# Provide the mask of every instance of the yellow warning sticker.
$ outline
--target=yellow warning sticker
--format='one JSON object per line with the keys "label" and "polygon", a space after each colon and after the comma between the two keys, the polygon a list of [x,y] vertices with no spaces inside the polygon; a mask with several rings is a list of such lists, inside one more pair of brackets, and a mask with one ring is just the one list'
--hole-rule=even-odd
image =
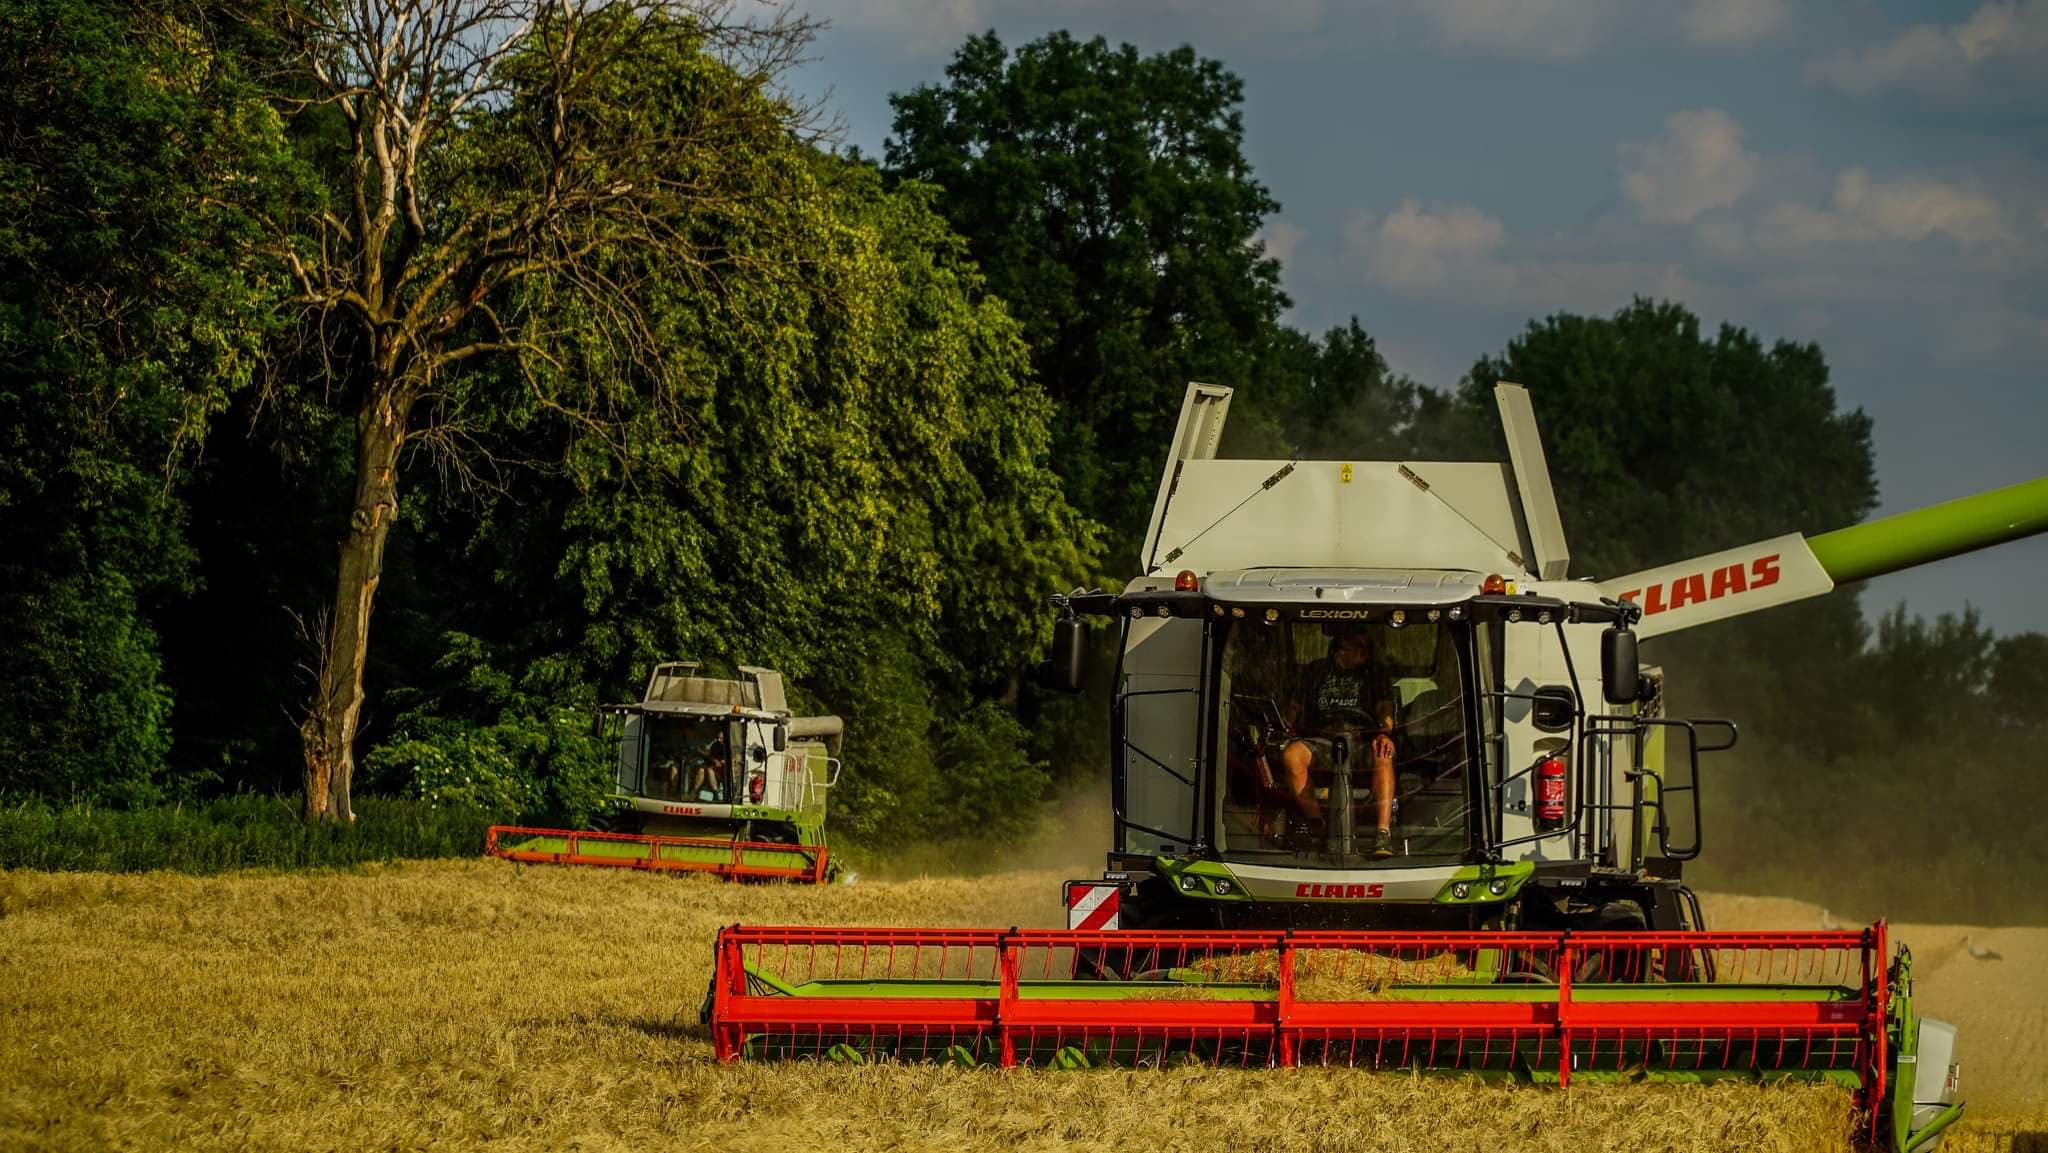
{"label": "yellow warning sticker", "polygon": [[1344,484],[1348,484],[1352,483],[1353,475],[1352,465],[1349,463],[1344,463],[1340,469],[1340,482]]}

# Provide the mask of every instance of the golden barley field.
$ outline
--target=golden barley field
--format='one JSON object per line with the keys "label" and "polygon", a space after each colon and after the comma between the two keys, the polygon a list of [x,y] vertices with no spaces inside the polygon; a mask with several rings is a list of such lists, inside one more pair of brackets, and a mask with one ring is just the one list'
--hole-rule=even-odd
{"label": "golden barley field", "polygon": [[[1008,1072],[908,1066],[716,1065],[697,1019],[717,925],[734,922],[1004,925],[1056,924],[1060,872],[892,881],[808,890],[476,860],[381,867],[351,873],[229,876],[0,874],[0,1149],[609,1150],[1362,1150],[1849,1150],[1844,1094],[1824,1087],[1577,1086],[1568,1091],[1337,1070]],[[1942,1001],[1935,963],[1922,998],[1965,1025],[1966,1079],[2004,1096],[1944,1146],[1959,1150],[2048,1150],[2048,1070],[2039,1062],[2048,930],[2003,930],[1987,937],[2007,958],[1952,984],[2018,1024],[2021,1067],[1991,1079],[1998,1040]],[[1770,920],[1818,913],[1786,902],[1720,901],[1715,915]]]}

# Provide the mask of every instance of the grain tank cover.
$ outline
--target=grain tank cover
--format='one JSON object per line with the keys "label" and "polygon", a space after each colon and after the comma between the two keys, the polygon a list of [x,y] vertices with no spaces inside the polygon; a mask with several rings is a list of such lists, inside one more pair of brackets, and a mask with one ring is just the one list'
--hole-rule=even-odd
{"label": "grain tank cover", "polygon": [[1467,571],[1366,569],[1262,568],[1211,573],[1203,582],[1202,591],[1215,600],[1235,604],[1434,606],[1463,602],[1481,593],[1484,575]]}
{"label": "grain tank cover", "polygon": [[1179,474],[1156,526],[1157,555],[1146,567],[1154,574],[1190,569],[1200,573],[1265,566],[1338,569],[1459,569],[1515,575],[1526,572],[1506,467],[1496,463],[1294,461],[1214,459],[1178,461]]}
{"label": "grain tank cover", "polygon": [[1534,577],[1536,563],[1510,466],[1498,463],[1338,460],[1216,459],[1231,390],[1193,383],[1188,390],[1144,546],[1140,570],[1148,576],[1192,570],[1199,574],[1261,566],[1338,569],[1449,569]]}
{"label": "grain tank cover", "polygon": [[1495,395],[1507,443],[1516,494],[1523,517],[1524,540],[1530,544],[1530,570],[1546,581],[1564,580],[1568,572],[1569,552],[1529,394],[1521,385],[1501,381],[1495,385]]}

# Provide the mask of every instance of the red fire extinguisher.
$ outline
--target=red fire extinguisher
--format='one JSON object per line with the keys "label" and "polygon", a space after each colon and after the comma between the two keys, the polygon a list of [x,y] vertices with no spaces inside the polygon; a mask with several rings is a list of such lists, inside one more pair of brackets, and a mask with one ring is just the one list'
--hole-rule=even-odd
{"label": "red fire extinguisher", "polygon": [[1537,767],[1535,818],[1539,829],[1547,830],[1559,828],[1565,823],[1567,763],[1563,757],[1552,755],[1541,761]]}

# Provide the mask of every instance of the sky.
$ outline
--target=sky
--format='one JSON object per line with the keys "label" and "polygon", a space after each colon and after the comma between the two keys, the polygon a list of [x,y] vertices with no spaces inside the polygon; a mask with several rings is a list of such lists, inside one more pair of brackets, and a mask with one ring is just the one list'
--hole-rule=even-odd
{"label": "sky", "polygon": [[[889,95],[943,80],[944,65],[965,37],[992,29],[1014,46],[1058,28],[1158,51],[1188,44],[1244,79],[1247,157],[1281,206],[1262,232],[1294,304],[1288,322],[1315,332],[1357,316],[1395,369],[1437,388],[1452,387],[1479,356],[1498,352],[1533,318],[1560,311],[1607,314],[1639,294],[1684,302],[1708,325],[1740,324],[1766,340],[1816,341],[1827,355],[1839,404],[1872,416],[1882,516],[2048,474],[2048,0],[1935,3],[1774,0],[1258,0],[807,0],[800,8],[829,22],[793,86],[828,101],[848,143],[878,156],[890,129]],[[1924,616],[1976,606],[1996,631],[2048,630],[2048,538],[2036,538],[1873,581],[1863,603],[1873,616],[1901,602]],[[1785,525],[1812,534],[1836,525]]]}

